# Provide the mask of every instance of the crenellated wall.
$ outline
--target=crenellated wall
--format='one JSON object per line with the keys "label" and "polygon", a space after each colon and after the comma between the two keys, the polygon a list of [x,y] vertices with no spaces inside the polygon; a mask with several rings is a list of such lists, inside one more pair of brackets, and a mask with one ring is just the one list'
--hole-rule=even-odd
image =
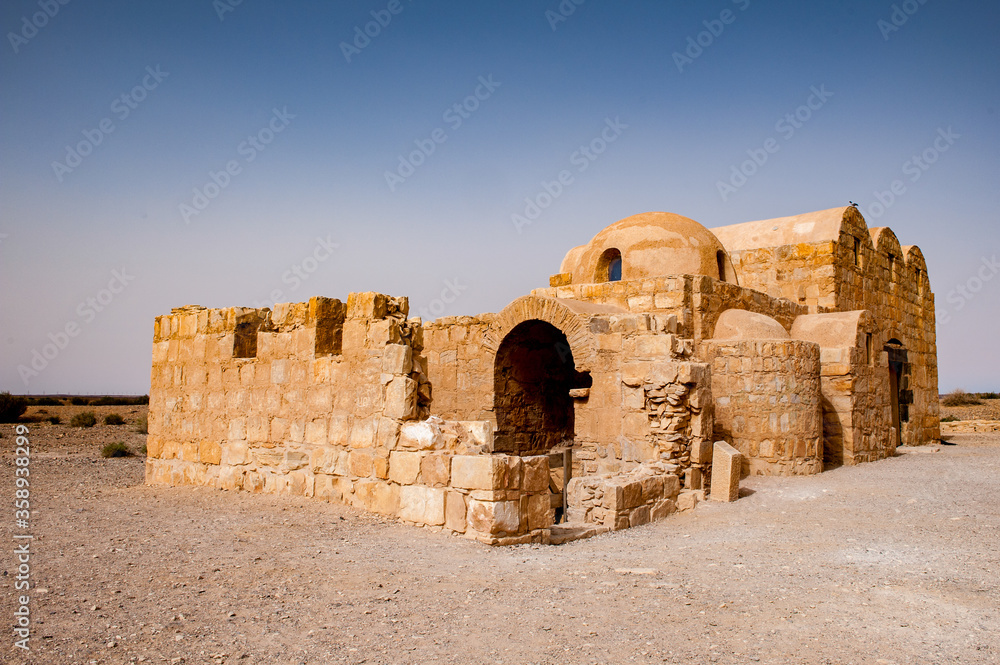
{"label": "crenellated wall", "polygon": [[415,523],[444,528],[490,543],[545,541],[552,522],[547,456],[523,457],[493,454],[493,429],[490,422],[451,422],[427,417],[431,397],[419,323],[407,319],[407,301],[373,293],[350,294],[347,304],[324,298],[267,309],[184,307],[155,320],[146,479],[150,484],[205,485],[221,489],[309,496],[355,506]]}

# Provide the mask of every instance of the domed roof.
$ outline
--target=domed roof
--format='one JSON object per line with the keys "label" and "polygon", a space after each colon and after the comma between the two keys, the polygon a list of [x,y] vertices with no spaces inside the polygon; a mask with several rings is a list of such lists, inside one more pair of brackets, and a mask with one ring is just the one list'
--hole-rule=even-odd
{"label": "domed roof", "polygon": [[711,231],[694,220],[676,214],[664,212],[649,212],[625,218],[607,227],[596,235],[588,244],[571,249],[564,258],[560,273],[572,273],[572,283],[609,282],[609,263],[617,258],[621,258],[621,280],[631,280],[681,274],[706,275],[720,280],[720,262],[725,281],[736,282],[734,270],[724,247]]}

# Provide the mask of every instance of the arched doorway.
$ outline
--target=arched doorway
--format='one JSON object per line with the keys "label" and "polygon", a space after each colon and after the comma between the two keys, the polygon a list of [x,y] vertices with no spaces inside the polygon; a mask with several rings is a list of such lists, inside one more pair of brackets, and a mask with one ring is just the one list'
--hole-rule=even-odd
{"label": "arched doorway", "polygon": [[494,451],[517,455],[534,455],[548,453],[554,446],[571,445],[574,435],[574,408],[570,390],[584,385],[589,376],[575,371],[573,356],[566,335],[550,323],[533,319],[518,324],[504,338],[498,347],[494,368],[494,410],[497,421]]}
{"label": "arched doorway", "polygon": [[907,351],[901,342],[893,337],[885,344],[884,349],[888,355],[889,385],[889,394],[891,405],[891,426],[894,431],[893,446],[902,446],[902,429],[903,423],[908,422],[908,408],[912,400],[912,393],[908,388],[909,363],[907,361]]}

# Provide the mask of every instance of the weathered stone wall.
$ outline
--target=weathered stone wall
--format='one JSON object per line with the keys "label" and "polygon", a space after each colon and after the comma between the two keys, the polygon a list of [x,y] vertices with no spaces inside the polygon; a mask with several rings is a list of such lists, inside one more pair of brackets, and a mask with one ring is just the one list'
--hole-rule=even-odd
{"label": "weathered stone wall", "polygon": [[[934,297],[927,276],[927,268],[920,250],[914,246],[902,247],[889,228],[867,228],[859,212],[845,214],[845,229],[837,246],[837,302],[841,311],[865,309],[871,312],[877,324],[875,346],[879,351],[892,339],[898,340],[906,350],[907,363],[905,379],[899,387],[899,399],[904,408],[901,437],[903,444],[920,445],[940,438]],[[862,248],[857,266],[854,257],[855,238]]]}
{"label": "weathered stone wall", "polygon": [[[783,243],[774,239],[783,235],[794,238],[797,229],[777,227],[785,220],[775,220],[773,247],[726,246],[741,284],[776,298],[786,298],[807,307],[811,313],[869,310],[876,324],[874,344],[880,351],[890,339],[898,339],[907,351],[908,376],[899,388],[906,418],[902,425],[901,441],[914,446],[940,438],[934,300],[927,276],[927,268],[919,248],[912,246],[901,247],[893,232],[886,228],[868,228],[860,212],[853,206],[842,210],[839,229],[813,241]],[[736,238],[735,227],[727,227],[722,236]],[[794,224],[803,224],[796,218],[790,218]],[[821,223],[809,220],[808,225]]]}
{"label": "weathered stone wall", "polygon": [[493,377],[494,353],[484,345],[484,340],[491,323],[492,315],[444,317],[423,325],[424,354],[428,365],[428,376],[431,386],[433,402],[432,413],[446,419],[459,419],[490,420],[495,425],[496,421],[493,409]]}
{"label": "weathered stone wall", "polygon": [[614,530],[638,526],[666,517],[678,509],[677,502],[680,491],[680,481],[668,464],[654,464],[641,466],[628,473],[614,476],[595,475],[571,479],[568,488],[568,514],[572,522],[598,525]]}
{"label": "weathered stone wall", "polygon": [[711,337],[719,315],[727,309],[743,309],[775,318],[788,330],[796,317],[809,311],[807,307],[750,288],[704,276],[677,275],[643,280],[609,282],[590,284],[577,284],[533,290],[532,295],[550,298],[563,298],[616,306],[627,312],[673,315],[677,322],[676,333],[679,337],[697,342]]}
{"label": "weathered stone wall", "polygon": [[796,340],[710,340],[705,342],[703,356],[711,370],[711,389],[714,400],[714,438],[729,442],[747,458],[750,473],[765,475],[794,475],[822,472],[823,444],[820,380],[820,352],[818,344]]}
{"label": "weathered stone wall", "polygon": [[[443,318],[425,327],[425,351],[433,396],[431,412],[443,418],[461,418],[467,407],[480,419],[490,418],[496,424],[493,350],[499,348],[511,330],[525,322],[542,321],[558,325],[558,329],[579,332],[559,350],[577,373],[585,374],[587,385],[572,390],[573,437],[564,443],[572,450],[573,476],[626,473],[647,462],[665,461],[679,466],[681,476],[692,464],[688,451],[692,444],[711,438],[711,402],[707,372],[702,364],[691,362],[692,342],[681,338],[675,315],[611,313],[581,305],[532,296],[521,300],[489,319],[468,317]],[[438,381],[451,385],[452,376],[469,390],[440,390]]]}
{"label": "weathered stone wall", "polygon": [[841,313],[812,314],[801,317],[793,324],[792,334],[797,338],[820,344],[821,375],[824,427],[824,463],[826,468],[878,460],[892,455],[896,445],[891,416],[887,354],[876,345],[877,329],[875,320],[867,310]]}
{"label": "weathered stone wall", "polygon": [[773,298],[782,298],[807,307],[812,312],[837,310],[836,289],[837,269],[834,241],[824,241],[813,243],[801,243],[771,247],[740,249],[730,249],[730,256],[742,286],[764,293]]}
{"label": "weathered stone wall", "polygon": [[493,455],[493,428],[490,422],[450,422],[425,418],[431,400],[419,324],[406,319],[407,301],[373,293],[351,294],[346,305],[332,299],[314,298],[308,302],[275,306],[275,310],[182,308],[155,321],[146,480],[152,484],[212,486],[221,489],[301,495],[348,504],[415,523],[444,528],[490,543],[545,541],[551,521],[548,458]]}

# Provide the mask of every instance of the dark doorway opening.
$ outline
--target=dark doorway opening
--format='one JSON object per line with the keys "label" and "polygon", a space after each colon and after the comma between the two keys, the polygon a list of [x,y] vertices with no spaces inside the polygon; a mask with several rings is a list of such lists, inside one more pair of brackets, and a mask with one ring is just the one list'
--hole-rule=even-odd
{"label": "dark doorway opening", "polygon": [[571,445],[574,435],[574,405],[570,391],[590,376],[576,372],[572,354],[566,336],[551,324],[538,320],[529,320],[518,325],[504,338],[497,351],[494,370],[494,407],[497,423],[494,449],[498,452],[520,455],[546,454],[554,447]]}
{"label": "dark doorway opening", "polygon": [[902,424],[908,421],[908,411],[909,405],[912,401],[912,393],[908,388],[909,364],[907,360],[907,351],[900,341],[896,339],[890,339],[884,347],[888,355],[889,385],[891,408],[891,426],[894,430],[894,446],[902,446]]}

